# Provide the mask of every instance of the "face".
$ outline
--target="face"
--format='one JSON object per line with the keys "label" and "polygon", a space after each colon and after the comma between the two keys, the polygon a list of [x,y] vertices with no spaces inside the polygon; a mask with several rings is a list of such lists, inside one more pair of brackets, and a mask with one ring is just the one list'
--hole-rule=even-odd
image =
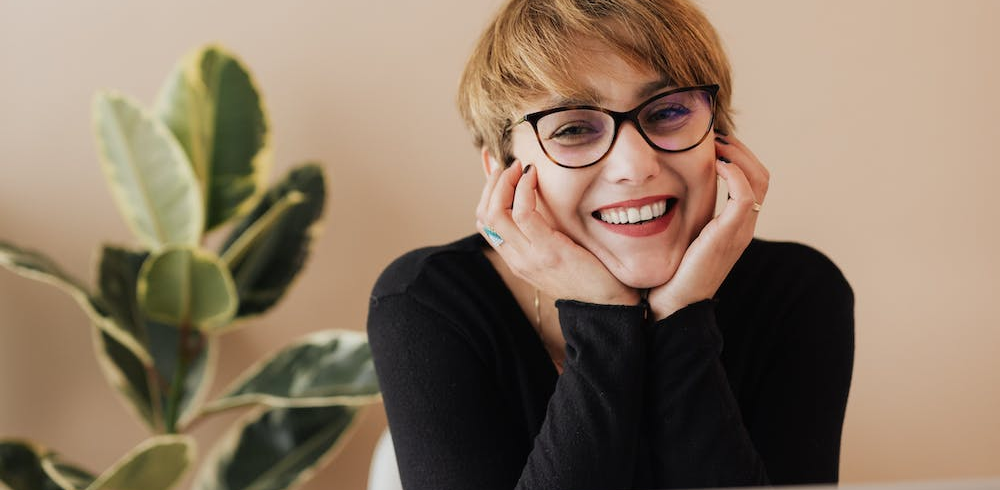
{"label": "face", "polygon": [[[715,148],[712,133],[693,149],[678,153],[669,153],[656,150],[647,143],[632,123],[624,122],[613,147],[598,163],[589,167],[569,169],[555,165],[544,153],[529,123],[522,123],[513,128],[511,136],[513,154],[524,166],[531,164],[537,169],[539,209],[551,225],[591,252],[624,284],[637,288],[651,288],[667,282],[674,274],[686,250],[712,216],[716,195]],[[599,106],[616,111],[629,111],[652,96],[676,87],[657,84],[661,77],[657,73],[638,71],[608,49],[599,47],[587,51],[588,69],[579,71],[581,78],[599,98]],[[523,113],[531,113],[563,105],[551,97],[534,100],[523,108]],[[639,223],[614,224],[612,215],[639,213]]]}

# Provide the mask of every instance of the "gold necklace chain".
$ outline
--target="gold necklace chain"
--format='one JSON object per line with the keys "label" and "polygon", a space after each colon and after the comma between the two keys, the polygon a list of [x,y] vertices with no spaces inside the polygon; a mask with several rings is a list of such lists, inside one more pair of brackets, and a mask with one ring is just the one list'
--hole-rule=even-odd
{"label": "gold necklace chain", "polygon": [[[543,334],[543,329],[541,317],[540,298],[539,290],[536,287],[534,298],[535,316],[538,333],[542,340],[542,341],[545,346],[548,351],[550,347]],[[562,359],[558,360],[554,358],[551,360],[556,367],[558,373],[561,374],[563,370],[563,364]]]}
{"label": "gold necklace chain", "polygon": [[534,301],[534,305],[536,316],[536,324],[541,332],[541,323],[540,302],[539,291],[536,287],[535,290]]}

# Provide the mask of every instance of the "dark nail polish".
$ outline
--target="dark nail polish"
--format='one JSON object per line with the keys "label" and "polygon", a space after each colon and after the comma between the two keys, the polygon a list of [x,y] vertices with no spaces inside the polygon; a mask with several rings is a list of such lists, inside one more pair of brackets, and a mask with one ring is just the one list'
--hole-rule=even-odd
{"label": "dark nail polish", "polygon": [[728,136],[730,135],[726,132],[718,128],[714,128],[714,132],[717,134],[724,136]]}
{"label": "dark nail polish", "polygon": [[532,167],[532,164],[529,164],[523,168],[522,174],[527,174]]}
{"label": "dark nail polish", "polygon": [[721,144],[725,145],[729,145],[730,143],[721,137],[716,137],[715,140]]}
{"label": "dark nail polish", "polygon": [[725,164],[730,164],[731,162],[730,160],[723,156],[718,156],[717,159]]}

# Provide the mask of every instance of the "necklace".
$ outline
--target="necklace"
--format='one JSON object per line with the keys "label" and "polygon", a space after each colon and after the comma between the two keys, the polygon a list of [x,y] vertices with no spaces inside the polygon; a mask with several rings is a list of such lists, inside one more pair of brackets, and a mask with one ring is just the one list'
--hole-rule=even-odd
{"label": "necklace", "polygon": [[541,316],[540,299],[539,291],[536,287],[534,297],[535,318],[538,332],[547,351],[548,351],[553,363],[556,367],[557,373],[562,374],[563,370],[563,360],[553,355],[553,347],[547,342],[543,332],[543,328]]}
{"label": "necklace", "polygon": [[534,298],[534,303],[536,324],[541,332],[541,323],[540,302],[539,291],[536,287]]}

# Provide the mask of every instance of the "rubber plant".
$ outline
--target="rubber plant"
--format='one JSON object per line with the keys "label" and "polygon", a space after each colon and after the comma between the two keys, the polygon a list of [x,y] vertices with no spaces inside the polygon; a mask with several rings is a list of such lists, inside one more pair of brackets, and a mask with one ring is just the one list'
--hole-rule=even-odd
{"label": "rubber plant", "polygon": [[[221,411],[253,406],[210,450],[193,482],[195,490],[284,489],[299,485],[342,444],[359,407],[379,400],[368,341],[360,332],[331,330],[316,332],[257,362],[216,399],[205,401],[215,370],[218,338],[276,305],[306,261],[314,228],[325,205],[325,181],[321,166],[311,162],[295,167],[269,188],[264,188],[271,161],[271,144],[266,110],[251,75],[237,57],[218,45],[199,48],[182,58],[168,78],[150,111],[121,93],[99,92],[93,100],[93,123],[101,166],[118,208],[139,246],[102,245],[93,289],[66,273],[57,263],[38,252],[0,240],[0,264],[21,275],[58,286],[72,296],[90,319],[94,350],[106,379],[152,434],[104,473],[94,474],[35,442],[0,438],[0,486],[15,490],[155,490],[173,488],[194,463],[195,441],[183,432],[199,419]],[[205,236],[216,229],[222,239],[218,250],[207,248]]]}

